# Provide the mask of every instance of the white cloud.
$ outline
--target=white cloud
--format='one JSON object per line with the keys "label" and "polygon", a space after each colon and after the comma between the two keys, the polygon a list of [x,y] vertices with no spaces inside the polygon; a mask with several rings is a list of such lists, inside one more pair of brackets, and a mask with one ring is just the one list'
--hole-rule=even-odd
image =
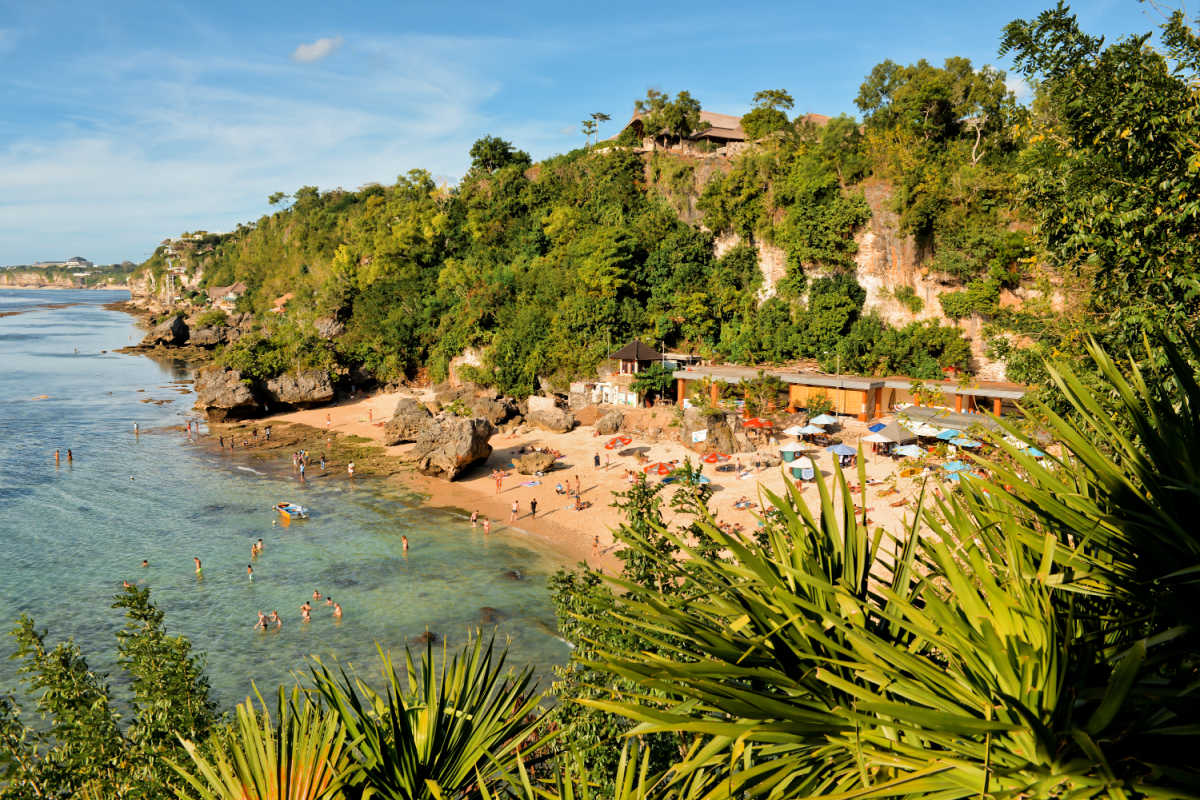
{"label": "white cloud", "polygon": [[302,63],[311,63],[326,58],[343,45],[343,36],[320,38],[313,42],[299,45],[291,55],[292,60]]}
{"label": "white cloud", "polygon": [[1008,75],[1005,81],[1006,88],[1013,93],[1018,101],[1023,102],[1032,97],[1032,88],[1023,76],[1015,75]]}

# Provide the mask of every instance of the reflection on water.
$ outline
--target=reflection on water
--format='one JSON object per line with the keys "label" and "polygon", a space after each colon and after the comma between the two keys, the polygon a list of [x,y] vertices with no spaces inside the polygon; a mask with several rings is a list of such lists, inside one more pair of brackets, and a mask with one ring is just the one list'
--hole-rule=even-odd
{"label": "reflection on water", "polygon": [[[361,481],[352,486],[339,478],[298,484],[285,468],[278,475],[239,470],[238,457],[204,452],[174,430],[189,412],[192,399],[171,382],[188,378],[187,365],[110,353],[139,336],[127,316],[98,308],[121,293],[55,292],[0,292],[0,309],[24,303],[34,310],[0,319],[0,337],[6,337],[0,385],[0,529],[6,556],[0,567],[0,622],[8,626],[21,612],[32,615],[53,641],[74,636],[97,668],[111,672],[120,615],[109,607],[123,579],[150,587],[172,630],[186,634],[207,656],[215,693],[225,707],[247,695],[251,679],[266,687],[285,680],[314,653],[374,668],[376,644],[397,649],[428,628],[456,644],[481,625],[498,625],[502,638],[511,640],[512,661],[547,666],[565,660],[566,647],[555,638],[545,579],[555,566],[529,542],[494,534],[487,538],[447,510],[423,507],[419,497],[398,487]],[[311,624],[300,623],[299,605],[316,590],[338,600],[346,616],[336,623],[328,606],[315,605]],[[284,499],[312,508],[312,518],[281,529],[270,507]],[[258,610],[278,610],[285,622],[281,631],[252,631]],[[0,659],[0,690],[16,685],[15,663]],[[250,545],[261,536],[266,546],[249,582]],[[34,306],[70,300],[86,304],[47,311]],[[203,559],[203,579],[195,575],[192,556]],[[143,399],[175,399],[160,407]],[[411,552],[403,553],[401,535],[410,540]],[[54,466],[53,450],[61,450],[61,464]]]}

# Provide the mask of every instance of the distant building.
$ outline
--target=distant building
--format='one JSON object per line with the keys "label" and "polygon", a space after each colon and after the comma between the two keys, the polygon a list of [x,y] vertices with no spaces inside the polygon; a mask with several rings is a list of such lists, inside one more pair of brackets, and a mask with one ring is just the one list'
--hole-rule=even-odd
{"label": "distant building", "polygon": [[228,286],[209,287],[206,292],[212,304],[232,311],[233,305],[247,290],[247,286],[241,282],[237,282]]}
{"label": "distant building", "polygon": [[576,382],[571,385],[571,395],[580,404],[597,403],[637,407],[646,401],[645,394],[635,391],[632,386],[638,373],[657,362],[672,370],[678,369],[698,361],[697,357],[685,354],[662,353],[636,339],[611,354],[609,360],[616,362],[610,374],[598,381],[590,382]]}
{"label": "distant building", "polygon": [[61,261],[50,261],[36,262],[30,266],[44,268],[56,268],[89,269],[95,266],[92,262],[82,257],[77,256]]}
{"label": "distant building", "polygon": [[[704,142],[717,147],[746,142],[747,138],[741,124],[741,117],[702,110],[700,114],[700,123],[708,125],[702,130],[695,131],[683,141],[692,144]],[[635,112],[628,123],[623,127],[622,132],[632,129],[640,140],[655,139],[659,138],[659,132],[648,132],[644,130],[643,119],[644,115],[640,112]],[[804,120],[819,127],[825,125],[831,117],[818,114],[805,114]]]}

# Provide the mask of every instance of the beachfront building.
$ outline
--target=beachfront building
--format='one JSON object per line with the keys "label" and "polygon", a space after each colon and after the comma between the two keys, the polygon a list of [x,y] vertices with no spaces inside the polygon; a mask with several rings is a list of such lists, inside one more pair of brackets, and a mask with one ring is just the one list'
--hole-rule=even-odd
{"label": "beachfront building", "polygon": [[957,413],[989,412],[999,415],[1025,395],[1025,387],[1012,383],[969,380],[949,381],[923,381],[901,376],[892,376],[886,378],[828,374],[800,369],[764,369],[732,365],[693,365],[675,371],[677,402],[682,406],[690,388],[689,384],[706,378],[712,381],[713,403],[718,401],[718,382],[734,384],[755,379],[760,371],[779,378],[786,387],[788,409],[808,408],[811,398],[826,397],[836,413],[866,421],[910,405],[952,406]]}
{"label": "beachfront building", "polygon": [[229,311],[233,311],[235,302],[247,291],[247,286],[240,281],[227,286],[209,287],[206,291],[210,301],[214,306]]}
{"label": "beachfront building", "polygon": [[590,404],[607,404],[634,407],[641,406],[647,399],[646,394],[635,391],[632,386],[637,374],[654,363],[661,363],[668,369],[675,370],[699,363],[700,359],[696,356],[680,353],[663,353],[635,339],[610,355],[611,366],[601,372],[601,379],[593,382],[576,382],[571,385],[570,395],[579,405]]}

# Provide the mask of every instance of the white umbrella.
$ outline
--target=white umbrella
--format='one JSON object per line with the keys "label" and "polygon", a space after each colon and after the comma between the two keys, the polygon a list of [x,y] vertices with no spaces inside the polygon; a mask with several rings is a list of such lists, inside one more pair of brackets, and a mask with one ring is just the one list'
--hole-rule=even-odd
{"label": "white umbrella", "polygon": [[822,414],[809,420],[809,424],[824,426],[837,424],[838,420],[833,416],[826,414]]}
{"label": "white umbrella", "polygon": [[803,435],[804,429],[800,426],[794,425],[787,428],[782,431],[783,434],[791,436],[799,436]]}
{"label": "white umbrella", "polygon": [[826,432],[823,429],[813,424],[809,424],[800,429],[800,435],[805,435],[822,434]]}
{"label": "white umbrella", "polygon": [[793,452],[802,451],[806,449],[805,445],[795,442],[789,442],[784,444],[779,448],[781,452]]}
{"label": "white umbrella", "polygon": [[814,464],[810,458],[806,456],[803,456],[796,459],[791,466],[798,468],[814,468]]}
{"label": "white umbrella", "polygon": [[916,435],[922,437],[936,437],[940,433],[942,429],[927,423],[921,423],[909,429]]}
{"label": "white umbrella", "polygon": [[877,432],[878,433],[872,433],[862,438],[866,442],[885,444],[888,443],[892,443],[892,440],[884,436]]}

